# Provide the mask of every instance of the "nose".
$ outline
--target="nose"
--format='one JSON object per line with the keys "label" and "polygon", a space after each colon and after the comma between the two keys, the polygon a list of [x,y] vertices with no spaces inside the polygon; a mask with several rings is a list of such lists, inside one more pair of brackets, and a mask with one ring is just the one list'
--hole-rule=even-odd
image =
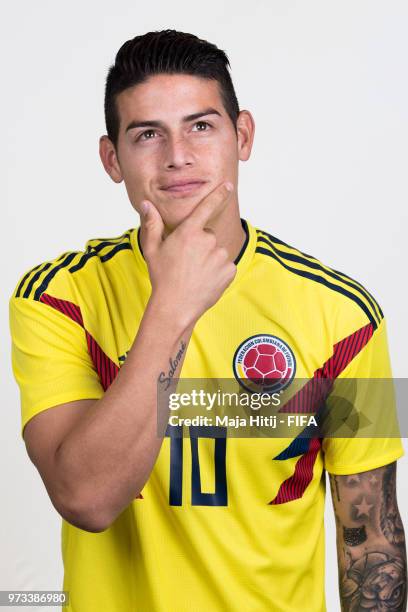
{"label": "nose", "polygon": [[187,165],[192,165],[194,161],[193,153],[191,147],[186,138],[182,135],[169,135],[165,150],[165,165],[166,169],[175,169],[183,167]]}

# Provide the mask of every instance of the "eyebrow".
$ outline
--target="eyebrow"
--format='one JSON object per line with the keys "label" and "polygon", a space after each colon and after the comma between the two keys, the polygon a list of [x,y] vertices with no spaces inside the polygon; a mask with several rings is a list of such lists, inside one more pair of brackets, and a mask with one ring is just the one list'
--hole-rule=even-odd
{"label": "eyebrow", "polygon": [[[145,121],[134,121],[130,122],[125,131],[126,132],[132,129],[140,127],[157,127],[164,128],[165,124],[161,121],[157,120],[149,120]],[[215,109],[210,107],[202,111],[188,115],[182,118],[182,122],[185,123],[192,121],[204,116],[215,114],[221,117],[221,113]]]}

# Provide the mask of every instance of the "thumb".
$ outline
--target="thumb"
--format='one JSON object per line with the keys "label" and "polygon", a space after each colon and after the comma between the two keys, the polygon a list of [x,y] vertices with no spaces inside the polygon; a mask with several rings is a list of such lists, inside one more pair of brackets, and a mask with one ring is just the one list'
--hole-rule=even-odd
{"label": "thumb", "polygon": [[143,200],[141,204],[141,210],[140,214],[141,224],[141,230],[140,237],[143,253],[148,254],[152,253],[158,248],[162,241],[162,236],[164,228],[164,224],[161,215],[153,203],[148,200]]}

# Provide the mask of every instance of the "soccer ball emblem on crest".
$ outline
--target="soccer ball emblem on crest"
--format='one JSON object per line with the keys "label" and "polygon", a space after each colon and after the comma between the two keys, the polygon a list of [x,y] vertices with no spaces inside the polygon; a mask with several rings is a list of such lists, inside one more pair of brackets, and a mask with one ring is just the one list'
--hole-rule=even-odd
{"label": "soccer ball emblem on crest", "polygon": [[262,393],[275,393],[284,389],[288,386],[294,377],[296,366],[294,354],[288,345],[278,337],[267,334],[258,334],[244,340],[239,346],[234,354],[233,363],[234,374],[239,383],[248,391]]}

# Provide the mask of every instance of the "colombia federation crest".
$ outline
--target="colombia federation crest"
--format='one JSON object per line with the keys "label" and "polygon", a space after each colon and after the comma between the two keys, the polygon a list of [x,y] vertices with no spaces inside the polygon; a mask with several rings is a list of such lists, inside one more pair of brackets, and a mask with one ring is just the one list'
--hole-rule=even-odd
{"label": "colombia federation crest", "polygon": [[233,359],[233,369],[235,377],[242,387],[248,391],[260,393],[275,393],[284,389],[290,384],[294,377],[296,369],[296,361],[293,352],[287,343],[276,336],[265,334],[258,334],[245,339],[236,349]]}

